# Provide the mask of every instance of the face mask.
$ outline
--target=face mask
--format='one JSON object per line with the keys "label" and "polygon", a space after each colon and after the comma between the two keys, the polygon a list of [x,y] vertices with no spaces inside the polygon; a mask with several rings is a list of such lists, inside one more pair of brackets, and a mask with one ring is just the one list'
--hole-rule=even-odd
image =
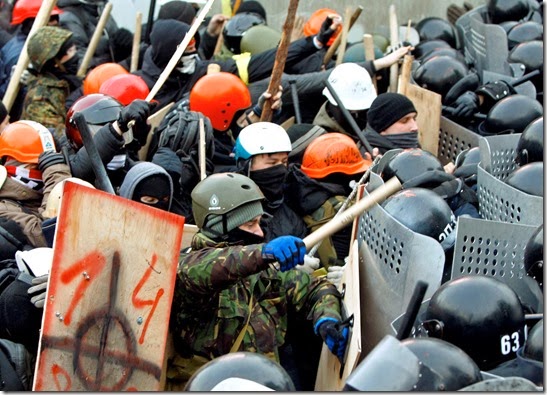
{"label": "face mask", "polygon": [[240,229],[240,228],[236,228],[227,233],[228,237],[226,241],[236,244],[244,245],[259,244],[264,242],[264,238],[258,235]]}
{"label": "face mask", "polygon": [[180,67],[177,67],[177,69],[180,73],[185,74],[193,74],[196,68],[197,61],[199,57],[196,52],[191,54],[189,54],[182,56],[179,62]]}
{"label": "face mask", "polygon": [[76,75],[78,70],[80,57],[78,56],[80,55],[75,54],[75,55],[64,63],[62,64],[66,71],[66,74]]}
{"label": "face mask", "polygon": [[400,148],[415,148],[419,147],[418,138],[418,132],[410,132],[406,133],[403,133],[387,135],[383,135],[386,139],[390,141],[395,147]]}
{"label": "face mask", "polygon": [[257,184],[265,196],[270,205],[275,204],[280,205],[283,200],[283,188],[287,173],[287,166],[280,164],[268,168],[254,171],[250,171],[249,177]]}

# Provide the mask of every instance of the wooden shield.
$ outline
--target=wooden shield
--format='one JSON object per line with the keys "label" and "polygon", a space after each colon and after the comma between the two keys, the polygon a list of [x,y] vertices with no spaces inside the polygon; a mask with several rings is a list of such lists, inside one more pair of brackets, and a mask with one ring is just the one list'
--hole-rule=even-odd
{"label": "wooden shield", "polygon": [[412,84],[408,84],[405,95],[412,101],[417,111],[417,120],[419,131],[419,141],[422,149],[428,151],[437,156],[438,150],[441,113],[441,95],[424,88]]}
{"label": "wooden shield", "polygon": [[160,383],[165,350],[169,318],[184,223],[184,217],[163,211],[126,199],[72,183],[66,183],[56,231],[53,260],[45,306],[33,390],[40,391],[156,391],[161,389]]}

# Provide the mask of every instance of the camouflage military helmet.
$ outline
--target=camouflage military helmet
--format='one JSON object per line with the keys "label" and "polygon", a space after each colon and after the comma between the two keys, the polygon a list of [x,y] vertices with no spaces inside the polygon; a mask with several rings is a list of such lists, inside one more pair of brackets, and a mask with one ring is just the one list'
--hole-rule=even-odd
{"label": "camouflage military helmet", "polygon": [[[227,232],[249,221],[258,215],[263,214],[261,202],[265,197],[253,180],[243,175],[235,173],[217,173],[207,177],[196,185],[191,194],[193,215],[198,228],[211,228],[217,231]],[[221,222],[225,217],[226,227]],[[229,215],[236,212],[238,215]]]}
{"label": "camouflage military helmet", "polygon": [[72,32],[62,28],[51,26],[45,26],[38,29],[38,31],[29,39],[28,44],[27,51],[30,61],[35,69],[39,72],[47,61],[55,57],[65,42],[72,36]]}

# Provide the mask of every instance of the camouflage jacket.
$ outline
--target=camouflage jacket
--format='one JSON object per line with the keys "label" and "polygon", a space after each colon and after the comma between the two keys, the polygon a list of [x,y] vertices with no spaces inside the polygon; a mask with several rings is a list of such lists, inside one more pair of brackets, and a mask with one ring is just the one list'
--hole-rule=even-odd
{"label": "camouflage jacket", "polygon": [[66,99],[69,93],[69,85],[67,81],[58,79],[50,74],[40,74],[39,76],[30,76],[27,86],[27,93],[24,100],[23,111],[20,119],[35,121],[48,128],[54,129],[54,136],[59,139],[64,135],[66,110],[65,105]]}
{"label": "camouflage jacket", "polygon": [[[261,257],[262,244],[248,246],[219,244],[198,232],[192,242],[192,252],[181,255],[172,309],[171,326],[175,347],[182,356],[196,354],[210,359],[229,353],[236,338],[244,327],[249,313],[251,314],[248,327],[238,351],[259,352],[279,362],[278,349],[283,343],[287,329],[287,310],[291,304],[297,312],[303,314],[314,323],[322,317],[327,316],[340,319],[340,295],[333,285],[324,279],[312,277],[302,271],[292,270],[282,273],[271,267]],[[248,304],[252,293],[254,302],[251,308]]]}

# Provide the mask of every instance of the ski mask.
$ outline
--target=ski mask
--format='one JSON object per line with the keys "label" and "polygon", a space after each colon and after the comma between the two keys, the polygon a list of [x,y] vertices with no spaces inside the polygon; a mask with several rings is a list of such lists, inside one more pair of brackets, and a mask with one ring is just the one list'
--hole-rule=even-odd
{"label": "ski mask", "polygon": [[131,168],[126,175],[120,187],[119,195],[121,196],[165,211],[169,211],[173,193],[173,185],[171,177],[162,167],[150,162],[139,162]]}
{"label": "ski mask", "polygon": [[173,19],[160,19],[154,23],[150,37],[152,59],[155,65],[162,69],[166,67],[173,55],[176,51],[178,46],[191,27],[187,24]]}
{"label": "ski mask", "polygon": [[392,143],[395,147],[400,148],[419,148],[418,136],[418,132],[406,132],[408,133],[403,133],[384,135],[383,136]]}
{"label": "ski mask", "polygon": [[254,171],[250,171],[249,176],[260,188],[267,200],[268,206],[273,207],[279,207],[283,201],[284,189],[284,185],[288,171],[286,165],[280,164],[268,168]]}

